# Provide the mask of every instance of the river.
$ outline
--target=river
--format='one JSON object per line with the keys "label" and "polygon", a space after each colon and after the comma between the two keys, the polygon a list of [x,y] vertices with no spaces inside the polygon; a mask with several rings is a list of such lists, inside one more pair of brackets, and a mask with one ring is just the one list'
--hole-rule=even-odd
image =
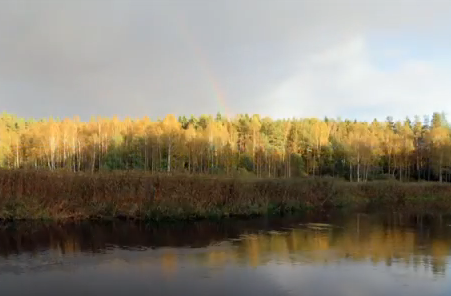
{"label": "river", "polygon": [[405,295],[451,295],[451,269],[449,265],[451,241],[451,220],[447,217],[417,216],[394,213],[365,214],[361,213],[318,213],[297,217],[261,218],[244,220],[202,221],[186,223],[142,223],[121,221],[50,224],[23,222],[0,226],[0,296],[95,295],[147,295],[257,295],[261,296],[294,295],[342,296]]}

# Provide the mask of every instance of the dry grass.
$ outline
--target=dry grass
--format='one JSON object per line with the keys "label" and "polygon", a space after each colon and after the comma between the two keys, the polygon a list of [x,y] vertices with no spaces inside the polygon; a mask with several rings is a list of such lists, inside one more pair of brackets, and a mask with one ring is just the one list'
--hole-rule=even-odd
{"label": "dry grass", "polygon": [[393,208],[428,209],[446,211],[451,210],[451,186],[437,183],[403,183],[386,181],[355,184],[327,178],[281,179],[263,179],[245,180],[209,177],[152,175],[141,172],[120,172],[89,174],[79,173],[15,170],[0,170],[0,219],[57,219],[72,218],[76,219],[126,217],[140,219],[182,219],[216,217],[240,215],[260,215],[270,213],[280,213],[303,209],[355,205],[383,206]]}

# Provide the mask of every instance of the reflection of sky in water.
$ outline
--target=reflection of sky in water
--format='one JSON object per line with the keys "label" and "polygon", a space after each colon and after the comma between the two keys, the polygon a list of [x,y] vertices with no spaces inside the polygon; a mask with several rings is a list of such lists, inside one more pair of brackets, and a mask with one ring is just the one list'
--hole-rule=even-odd
{"label": "reflection of sky in water", "polygon": [[369,262],[351,262],[347,260],[337,261],[327,265],[298,263],[269,262],[257,267],[227,263],[218,267],[200,263],[184,256],[180,257],[175,266],[161,266],[161,261],[149,254],[132,259],[128,258],[124,260],[120,258],[123,250],[111,256],[105,255],[110,259],[97,260],[92,257],[83,258],[75,268],[56,268],[24,273],[19,276],[9,273],[3,274],[0,280],[0,291],[16,291],[17,294],[6,293],[1,295],[53,295],[64,295],[97,295],[105,293],[111,295],[124,295],[129,292],[135,295],[181,295],[189,291],[189,295],[243,295],[247,293],[254,295],[332,295],[338,296],[395,295],[449,295],[450,285],[445,276],[435,275],[422,268],[415,271],[402,265],[387,266],[383,263],[373,265]]}
{"label": "reflection of sky in water", "polygon": [[413,269],[395,266],[385,266],[385,264],[378,264],[374,265],[363,263],[359,263],[341,262],[343,263],[324,266],[300,265],[268,265],[263,268],[270,278],[274,280],[280,286],[291,291],[296,295],[329,295],[344,296],[389,295],[449,295],[451,287],[449,281],[442,277],[433,276],[428,272],[424,272],[420,270],[413,271]]}
{"label": "reflection of sky in water", "polygon": [[[80,247],[95,238],[82,242],[80,237],[70,232],[66,233],[63,240],[33,253],[24,252],[14,255],[3,247],[0,259],[0,295],[163,295],[292,295],[347,296],[404,295],[414,296],[433,295],[442,296],[451,294],[449,252],[451,244],[450,227],[432,224],[424,228],[412,227],[402,227],[364,217],[360,220],[352,219],[337,222],[338,227],[307,227],[292,223],[286,228],[278,226],[276,231],[259,231],[258,227],[227,239],[228,231],[222,241],[217,239],[201,248],[162,246],[155,248],[148,246],[126,245],[124,240],[120,248],[113,245],[105,234],[98,253]],[[67,248],[62,252],[62,245],[71,245],[71,251]],[[134,235],[141,237],[147,233],[138,231]]]}

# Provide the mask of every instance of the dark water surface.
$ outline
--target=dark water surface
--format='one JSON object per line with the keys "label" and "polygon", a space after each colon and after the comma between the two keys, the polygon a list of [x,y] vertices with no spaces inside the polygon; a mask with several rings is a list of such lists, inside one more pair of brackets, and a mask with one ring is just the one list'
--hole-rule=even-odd
{"label": "dark water surface", "polygon": [[52,295],[131,295],[256,295],[260,296],[295,295],[343,296],[390,295],[451,295],[451,269],[449,265],[451,241],[451,219],[444,217],[421,217],[386,213],[382,214],[318,214],[300,218],[293,217],[273,219],[231,220],[220,222],[195,222],[183,224],[142,224],[126,222],[35,225],[22,223],[1,227],[0,232],[0,296]]}

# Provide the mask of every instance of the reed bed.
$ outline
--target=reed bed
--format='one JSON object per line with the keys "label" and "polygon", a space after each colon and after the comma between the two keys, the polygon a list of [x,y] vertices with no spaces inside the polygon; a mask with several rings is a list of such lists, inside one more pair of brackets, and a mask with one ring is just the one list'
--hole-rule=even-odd
{"label": "reed bed", "polygon": [[150,220],[175,219],[216,218],[230,216],[246,216],[272,214],[331,207],[387,207],[393,209],[419,209],[432,211],[451,212],[451,186],[447,184],[431,183],[405,183],[386,181],[359,183],[351,183],[330,178],[272,179],[239,179],[205,176],[171,175],[153,175],[143,172],[134,171],[97,173],[93,174],[85,173],[55,172],[32,170],[0,170],[0,220],[29,219],[86,219],[91,218],[109,219],[118,217]]}

